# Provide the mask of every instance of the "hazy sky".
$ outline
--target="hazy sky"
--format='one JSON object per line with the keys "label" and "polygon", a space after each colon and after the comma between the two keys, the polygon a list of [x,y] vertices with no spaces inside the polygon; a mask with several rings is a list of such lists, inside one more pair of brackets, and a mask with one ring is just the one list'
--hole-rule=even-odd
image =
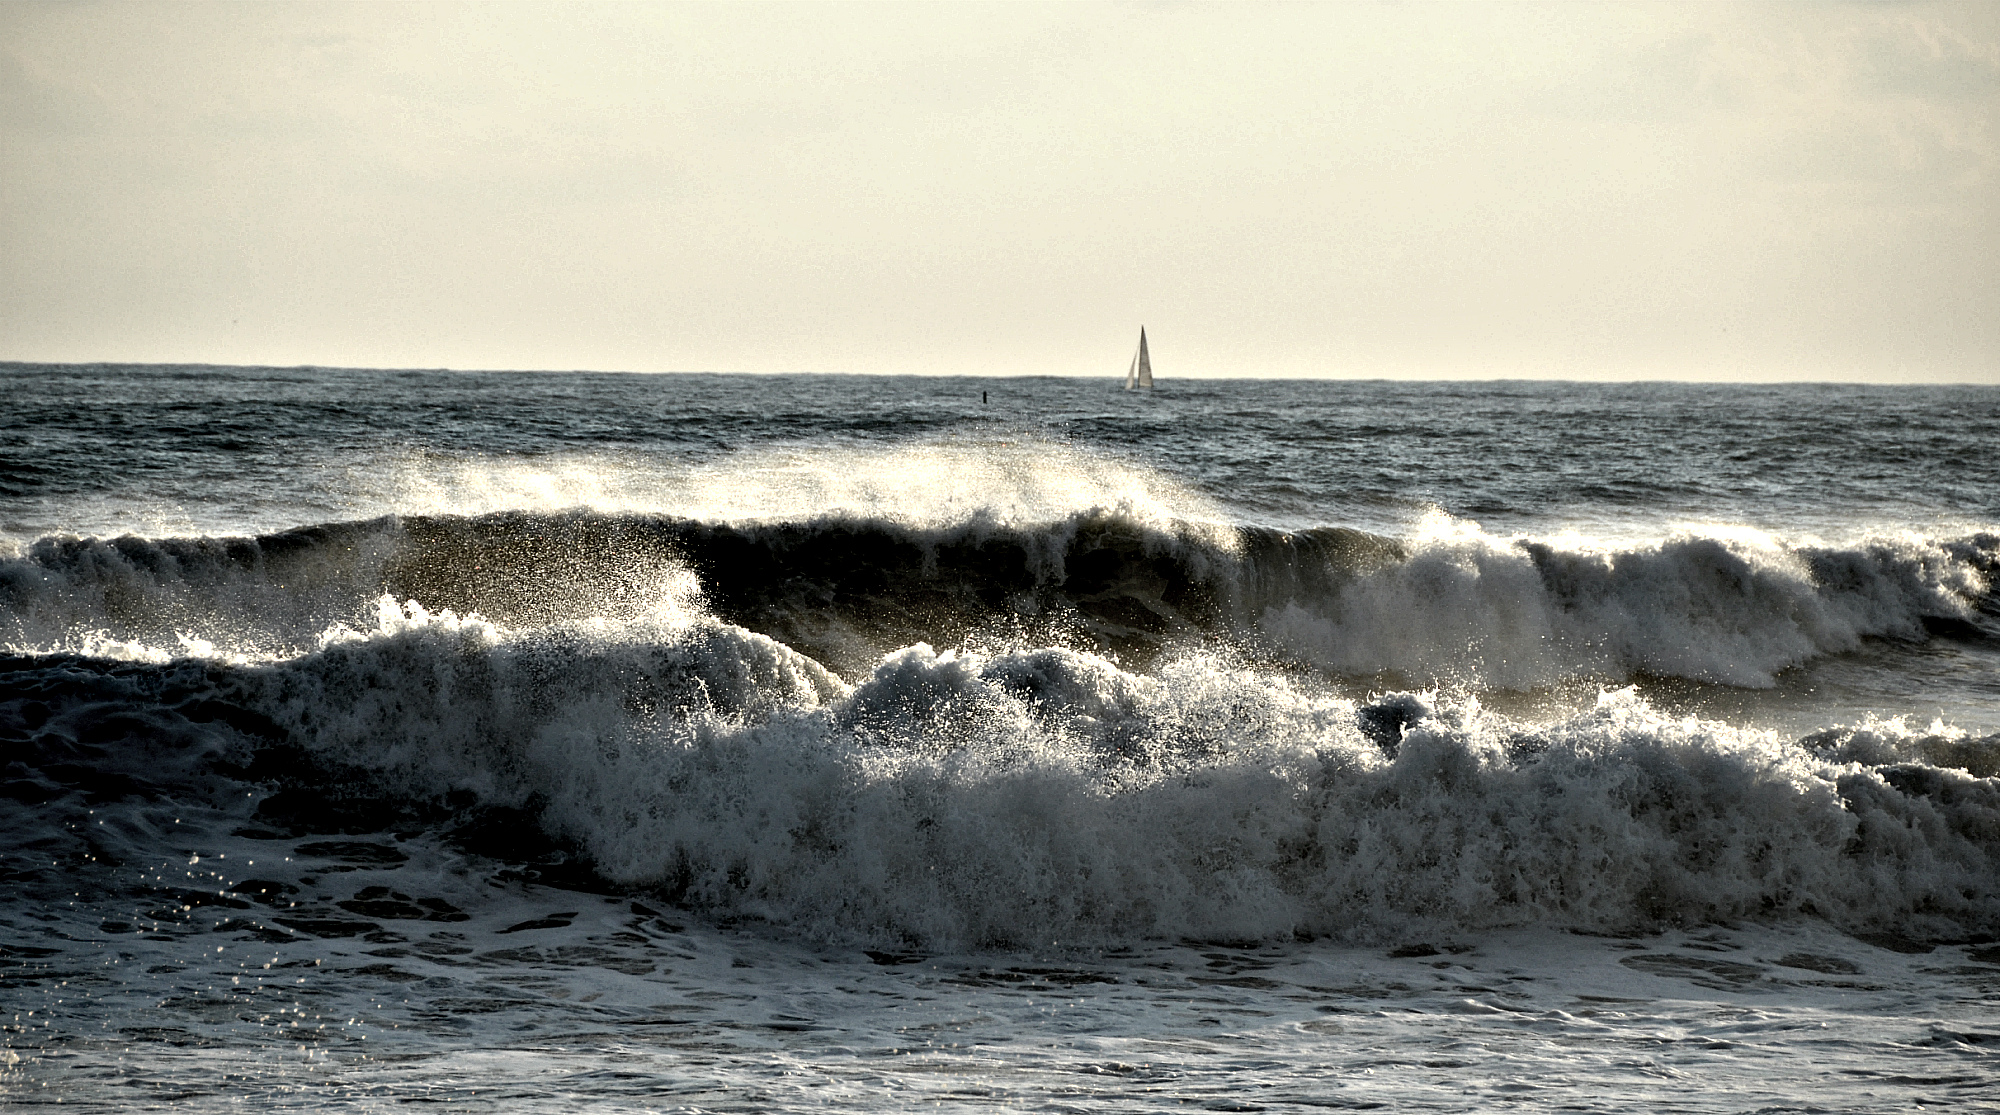
{"label": "hazy sky", "polygon": [[1121,374],[1143,322],[1160,375],[1507,376],[2000,380],[2000,4],[1567,5],[249,5],[0,3],[0,359],[658,370]]}

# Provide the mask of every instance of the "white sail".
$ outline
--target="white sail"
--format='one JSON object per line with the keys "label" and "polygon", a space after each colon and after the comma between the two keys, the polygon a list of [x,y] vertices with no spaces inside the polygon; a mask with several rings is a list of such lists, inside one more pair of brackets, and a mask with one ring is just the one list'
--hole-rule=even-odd
{"label": "white sail", "polygon": [[1143,325],[1138,348],[1128,373],[1125,384],[1125,389],[1144,388],[1153,388],[1153,380],[1145,331]]}

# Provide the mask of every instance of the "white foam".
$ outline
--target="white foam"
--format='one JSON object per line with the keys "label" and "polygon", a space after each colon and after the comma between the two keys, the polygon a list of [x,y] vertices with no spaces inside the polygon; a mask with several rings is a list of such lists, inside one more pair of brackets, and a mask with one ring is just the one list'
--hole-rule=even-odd
{"label": "white foam", "polygon": [[[948,448],[862,454],[847,471],[824,453],[792,462],[807,480],[708,477],[713,491],[681,490],[680,514],[746,517],[739,528],[755,544],[784,548],[784,535],[757,538],[759,514],[785,515],[767,529],[839,542],[862,533],[927,551],[999,537],[1023,548],[1041,599],[1021,607],[1062,609],[1068,555],[1081,530],[1109,525],[1175,566],[1169,573],[1194,602],[1192,622],[1211,623],[1200,601],[1212,590],[1227,616],[1223,632],[1340,674],[1395,677],[1403,684],[1523,689],[1583,678],[1618,683],[1644,674],[1762,689],[1784,670],[1882,638],[1924,640],[1928,618],[1974,621],[1996,559],[1990,538],[1940,540],[1904,533],[1837,547],[1789,542],[1745,529],[1671,536],[1651,543],[1616,545],[1571,534],[1551,539],[1490,536],[1473,523],[1434,516],[1405,544],[1383,542],[1356,568],[1336,568],[1354,547],[1253,551],[1236,531],[1211,520],[1187,521],[1143,473],[1097,472],[1039,448],[1010,457]],[[131,643],[226,659],[283,657],[311,649],[330,624],[357,624],[395,571],[460,593],[459,606],[497,611],[527,599],[542,619],[642,618],[650,607],[699,595],[688,569],[664,551],[622,547],[617,530],[629,524],[643,542],[659,524],[643,515],[610,524],[603,550],[576,551],[577,567],[543,556],[574,545],[593,513],[576,510],[432,523],[422,532],[393,517],[258,539],[43,538],[23,557],[0,562],[0,645],[23,651],[77,650]],[[1132,567],[1134,592],[1158,580],[1159,571]],[[816,605],[773,596],[770,608]]]}
{"label": "white foam", "polygon": [[1912,535],[1881,538],[1841,549],[1789,545],[1753,531],[1674,536],[1654,543],[1615,548],[1573,535],[1550,541],[1489,536],[1470,523],[1419,532],[1406,560],[1360,575],[1329,600],[1290,599],[1269,603],[1256,625],[1282,649],[1333,670],[1363,675],[1392,670],[1418,681],[1526,688],[1579,676],[1621,680],[1639,672],[1759,688],[1772,686],[1775,673],[1820,656],[1852,650],[1869,637],[1922,639],[1926,616],[1965,618],[1990,587],[1979,571],[1935,541]]}
{"label": "white foam", "polygon": [[977,522],[1019,527],[1059,522],[1081,512],[1104,510],[1145,522],[1223,522],[1228,517],[1218,503],[1154,470],[1055,442],[1032,438],[980,441],[958,439],[887,446],[775,445],[691,463],[656,455],[580,453],[538,458],[453,457],[418,453],[363,472],[367,488],[352,498],[379,513],[476,515],[504,511],[555,511],[581,507],[608,514],[653,513],[718,523],[798,522],[834,517],[887,521],[920,528],[951,528]]}
{"label": "white foam", "polygon": [[1609,692],[1592,711],[1552,725],[1521,724],[1462,699],[1403,696],[1410,718],[1388,752],[1358,726],[1353,703],[1222,659],[1184,657],[1143,678],[1093,656],[1059,648],[989,655],[906,648],[851,690],[773,641],[706,619],[636,631],[578,625],[519,634],[404,609],[400,628],[262,672],[253,702],[321,747],[412,795],[467,788],[497,803],[546,802],[545,822],[620,882],[657,887],[698,908],[764,917],[826,937],[963,946],[1114,941],[1141,937],[1266,938],[1300,932],[1362,936],[1545,923],[1604,927],[1686,920],[1815,914],[1844,925],[1949,932],[1999,923],[2000,786],[1946,771],[1950,794],[1912,797],[1874,771],[1756,732],[1658,714],[1630,690]]}

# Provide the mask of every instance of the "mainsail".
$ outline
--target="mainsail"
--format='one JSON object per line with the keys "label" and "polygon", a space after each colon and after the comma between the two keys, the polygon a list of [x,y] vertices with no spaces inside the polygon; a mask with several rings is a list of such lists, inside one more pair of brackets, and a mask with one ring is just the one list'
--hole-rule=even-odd
{"label": "mainsail", "polygon": [[1129,371],[1125,384],[1126,389],[1143,388],[1153,388],[1153,381],[1144,326],[1142,326],[1138,348]]}

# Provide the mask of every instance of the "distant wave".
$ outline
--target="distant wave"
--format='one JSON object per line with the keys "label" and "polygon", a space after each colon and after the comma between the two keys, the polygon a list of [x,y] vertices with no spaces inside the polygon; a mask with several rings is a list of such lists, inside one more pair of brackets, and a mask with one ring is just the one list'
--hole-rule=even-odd
{"label": "distant wave", "polygon": [[332,629],[369,625],[381,594],[522,629],[591,617],[625,623],[696,597],[718,619],[765,634],[849,677],[866,673],[883,654],[914,643],[1060,642],[1142,665],[1167,650],[1216,643],[1390,684],[1457,683],[1522,688],[1578,677],[1617,681],[1646,674],[1749,687],[1770,685],[1776,672],[1874,639],[1995,638],[2000,628],[1993,587],[2000,572],[2000,536],[1888,538],[1844,546],[1792,545],[1753,536],[1688,534],[1614,548],[1568,539],[1501,539],[1453,524],[1404,540],[1334,526],[1293,532],[1185,522],[1092,508],[1032,526],[971,516],[942,527],[841,514],[799,520],[719,522],[646,514],[504,512],[477,516],[410,516],[328,524],[250,538],[180,539],[45,537],[0,563],[0,640],[22,651],[76,650],[137,656],[212,653],[284,658],[313,651]]}

